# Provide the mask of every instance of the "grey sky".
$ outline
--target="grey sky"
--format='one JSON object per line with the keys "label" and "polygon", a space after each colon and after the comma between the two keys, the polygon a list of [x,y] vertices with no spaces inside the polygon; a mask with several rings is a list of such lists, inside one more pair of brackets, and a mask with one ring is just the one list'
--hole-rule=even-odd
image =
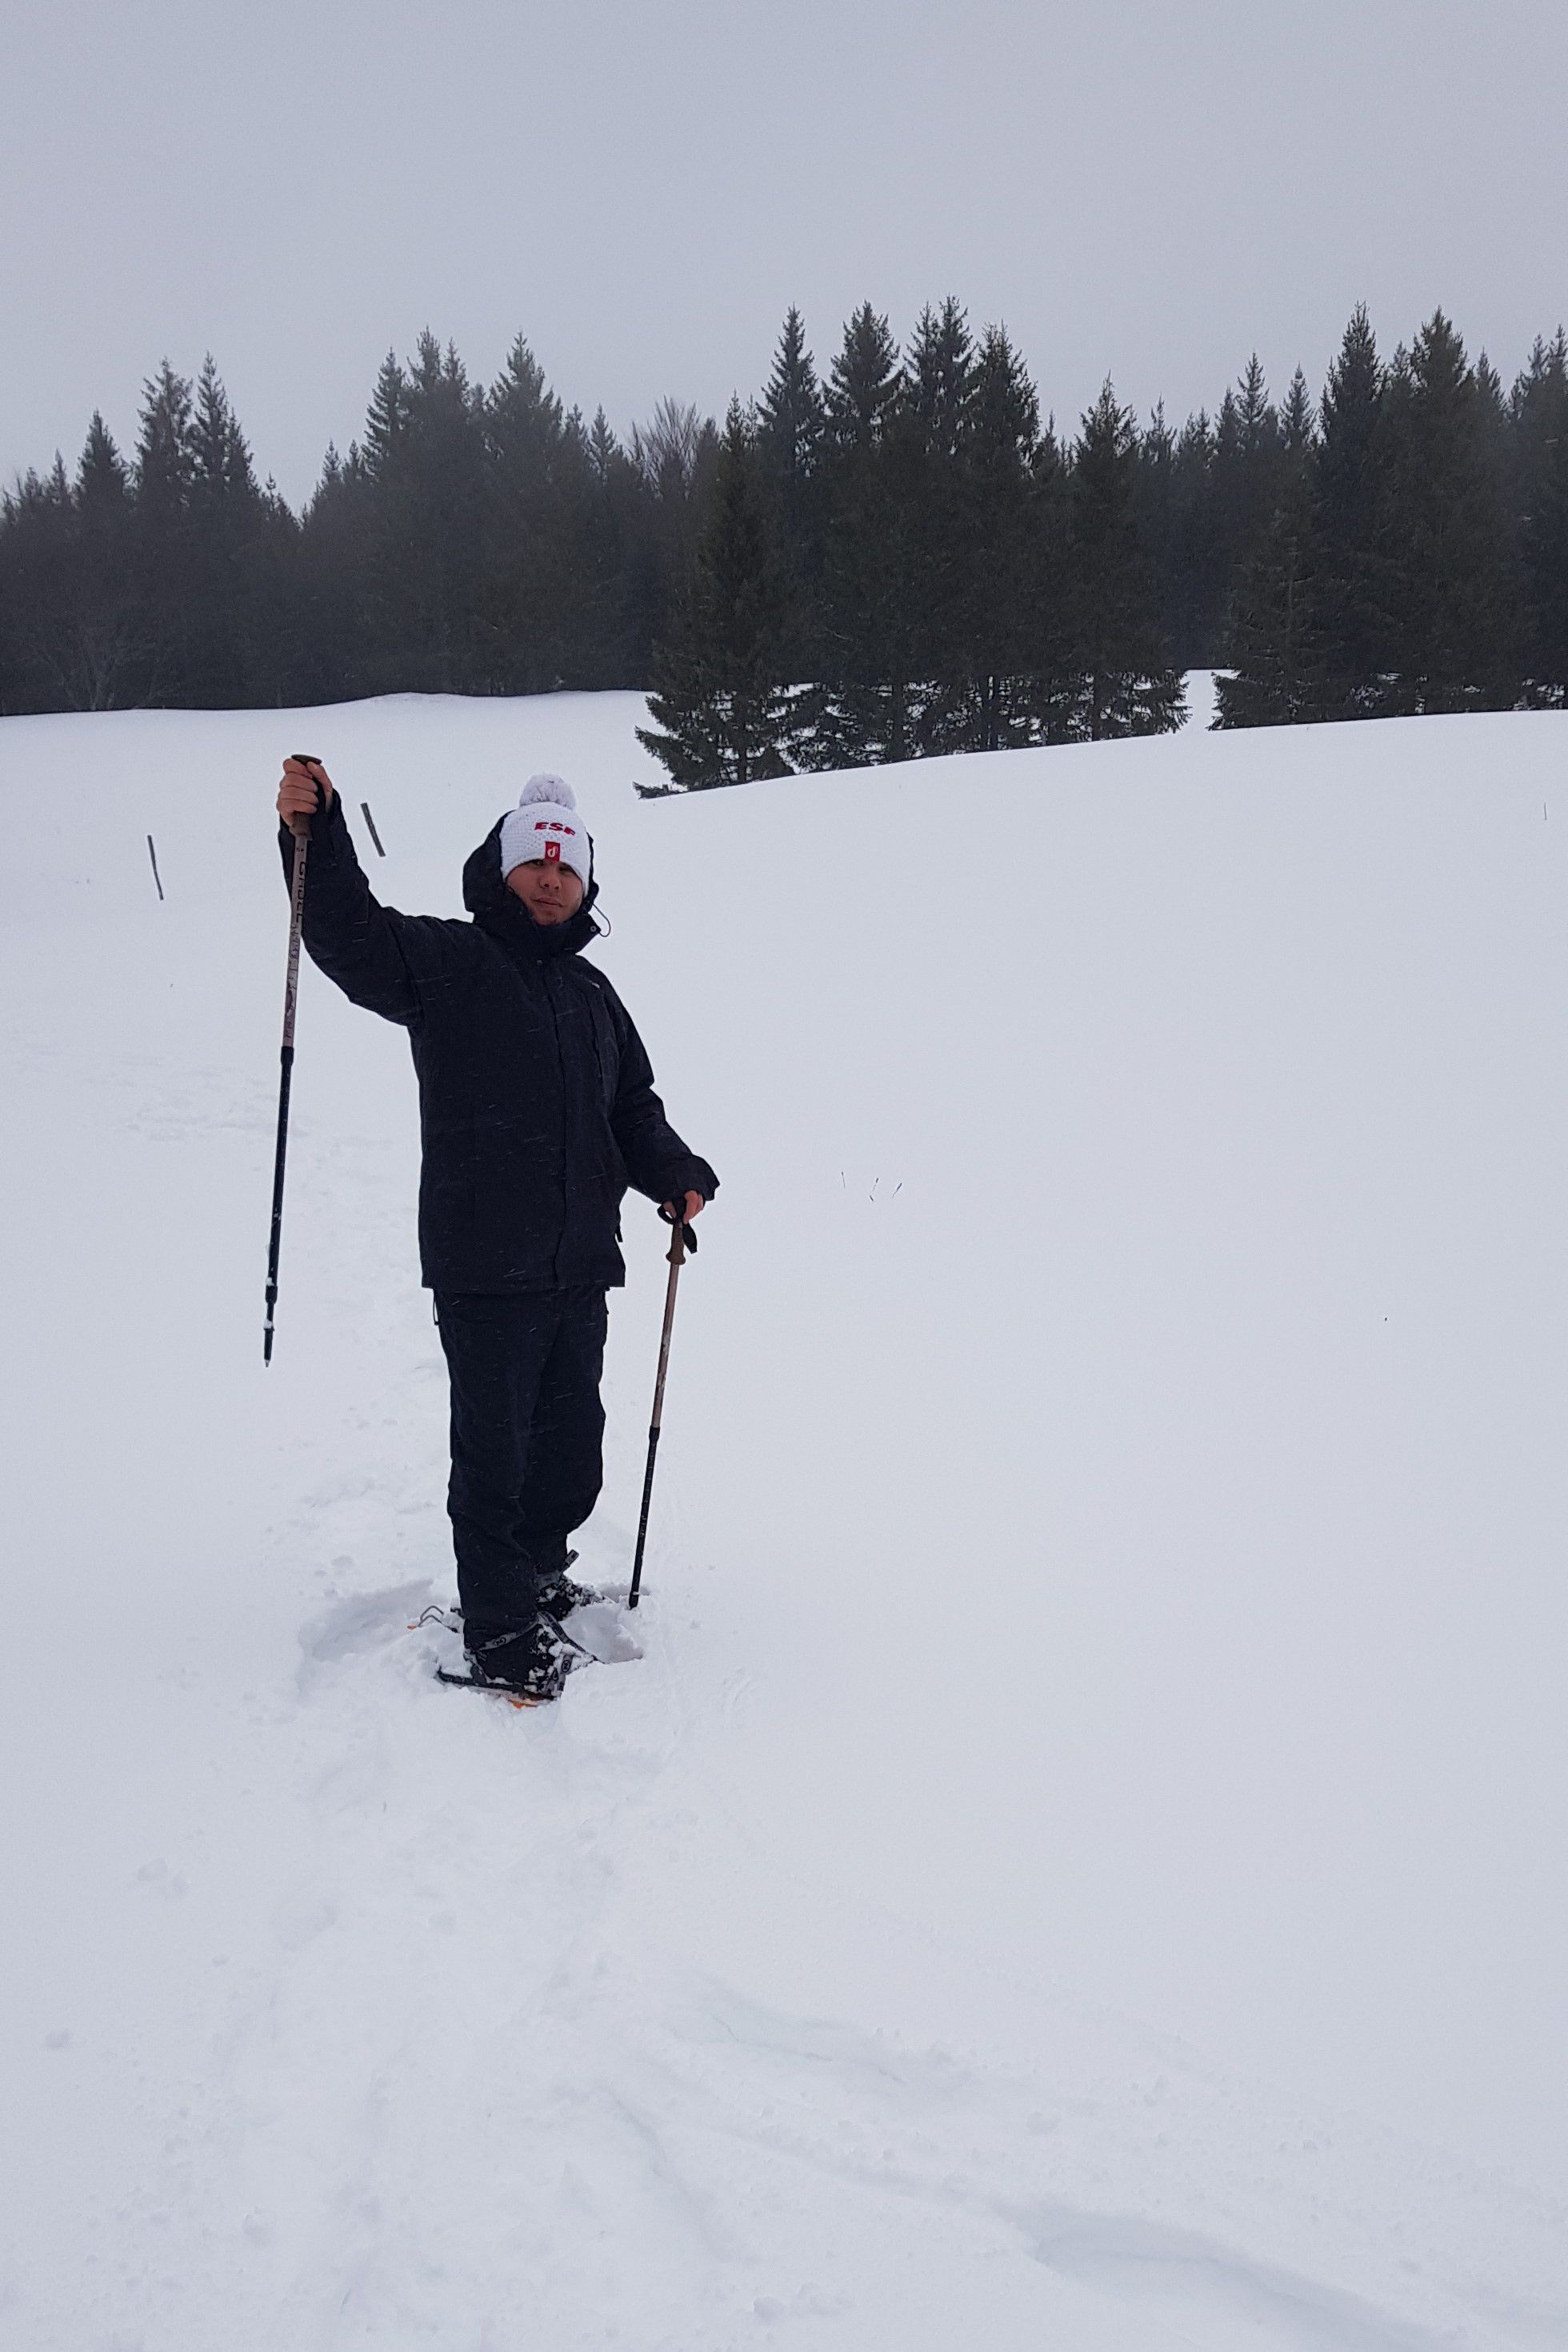
{"label": "grey sky", "polygon": [[272,0],[246,11],[198,0],[6,0],[1,284],[8,362],[0,388],[0,475],[79,449],[93,405],[131,442],[141,380],[164,353],[187,373],[212,349],[265,471],[296,501],[310,489],[325,444],[357,433],[378,360],[429,324],[488,379],[521,328],[560,394],[626,428],[668,392],[714,409],[763,381],[784,310],[797,301],[825,365],[850,307],[869,295],[903,338],[922,302],[956,291],[976,322],[1005,320],[1058,415],[1074,419],[1107,372],[1141,411],[1163,394],[1173,416],[1215,400],[1256,345],[1278,390],[1300,359],[1316,389],[1352,305],[1364,299],[1388,348],[1441,301],[1508,376],[1568,310],[1566,0],[911,0],[900,6],[854,0],[600,0],[591,10],[467,0],[416,10],[354,0]]}

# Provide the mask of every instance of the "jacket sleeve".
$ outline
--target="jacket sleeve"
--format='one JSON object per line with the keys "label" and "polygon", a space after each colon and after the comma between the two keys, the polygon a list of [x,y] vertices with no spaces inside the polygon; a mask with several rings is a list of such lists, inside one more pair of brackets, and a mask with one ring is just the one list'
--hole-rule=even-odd
{"label": "jacket sleeve", "polygon": [[[421,985],[435,976],[433,966],[440,961],[439,924],[383,907],[373,895],[360,866],[343,814],[341,795],[334,793],[329,807],[311,820],[301,934],[311,961],[354,1003],[405,1027],[414,1028],[421,1014]],[[279,841],[285,882],[292,887],[293,835],[286,824],[279,824]]]}
{"label": "jacket sleeve", "polygon": [[616,1008],[624,1027],[616,1092],[610,1120],[632,1187],[658,1203],[680,1199],[689,1189],[710,1200],[719,1187],[719,1179],[708,1161],[694,1154],[668,1122],[661,1100],[654,1087],[650,1059],[634,1025],[616,999]]}

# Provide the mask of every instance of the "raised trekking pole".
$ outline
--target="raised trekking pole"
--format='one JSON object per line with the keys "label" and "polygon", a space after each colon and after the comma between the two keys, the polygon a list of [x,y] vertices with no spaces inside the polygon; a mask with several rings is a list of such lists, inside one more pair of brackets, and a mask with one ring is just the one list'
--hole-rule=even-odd
{"label": "raised trekking pole", "polygon": [[669,1270],[637,1534],[627,1607],[634,1610],[638,1604],[641,1576],[657,1454],[660,1433],[664,1393],[679,1273],[689,1251],[695,1253],[697,1241],[689,1224],[675,1217],[668,1256]]}
{"label": "raised trekking pole", "polygon": [[[280,1066],[280,1076],[264,1329],[264,1365],[271,1364],[278,1284],[296,1010],[310,819],[300,820],[302,830],[295,829],[290,913]],[[311,769],[320,763],[314,755],[292,755],[299,763]]]}

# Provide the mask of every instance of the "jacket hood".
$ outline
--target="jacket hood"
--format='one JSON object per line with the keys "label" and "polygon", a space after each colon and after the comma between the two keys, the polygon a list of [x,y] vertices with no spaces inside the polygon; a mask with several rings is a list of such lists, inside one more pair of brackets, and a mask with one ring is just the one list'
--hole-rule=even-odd
{"label": "jacket hood", "polygon": [[550,926],[537,924],[506,884],[500,870],[500,832],[504,818],[499,819],[482,843],[468,856],[463,872],[463,900],[475,922],[513,953],[533,957],[578,952],[598,936],[600,928],[590,913],[599,891],[596,877],[590,885],[579,910],[563,924]]}

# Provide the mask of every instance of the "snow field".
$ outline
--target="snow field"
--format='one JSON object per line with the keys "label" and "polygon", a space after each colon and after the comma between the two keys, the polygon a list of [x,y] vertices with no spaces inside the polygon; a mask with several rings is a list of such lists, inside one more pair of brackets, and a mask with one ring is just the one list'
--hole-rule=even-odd
{"label": "snow field", "polygon": [[[1565,722],[1554,717],[1416,722],[1020,753],[641,804],[631,697],[481,705],[401,698],[331,711],[6,720],[0,730],[9,867],[0,959],[9,1705],[0,2337],[35,2352],[258,2352],[266,2346],[860,2347],[1417,2351],[1568,2345],[1564,1601]],[[282,751],[326,758],[377,891],[411,911],[458,912],[460,859],[536,766],[567,775],[595,827],[613,937],[596,951],[644,1029],[673,1118],[724,1180],[681,1290],[638,1660],[592,1670],[535,1716],[435,1687],[421,1607],[447,1595],[443,1364],[414,1262],[415,1095],[405,1040],[304,977],[276,1363],[261,1371],[261,1306],[287,913],[268,808]],[[629,1289],[611,1307],[609,1479],[584,1564],[609,1581],[627,1574],[665,1270],[653,1212],[628,1202]]]}

